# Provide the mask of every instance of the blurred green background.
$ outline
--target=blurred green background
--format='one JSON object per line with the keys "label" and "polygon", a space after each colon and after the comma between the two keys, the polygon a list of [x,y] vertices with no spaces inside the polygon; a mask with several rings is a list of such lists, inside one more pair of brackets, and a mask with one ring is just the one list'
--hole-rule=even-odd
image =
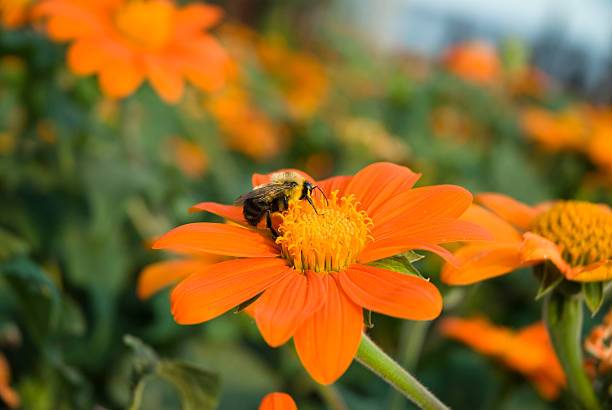
{"label": "blurred green background", "polygon": [[[134,335],[166,359],[187,361],[220,376],[220,409],[255,409],[264,395],[275,390],[291,393],[301,409],[327,409],[330,398],[339,393],[350,409],[412,409],[379,379],[356,362],[332,388],[318,387],[302,368],[290,343],[276,350],[266,345],[248,315],[230,313],[199,326],[178,326],[171,318],[167,289],[144,302],[135,295],[139,271],[166,256],[148,249],[151,239],[182,223],[219,220],[206,214],[187,214],[190,205],[204,201],[228,203],[250,188],[251,175],[288,167],[302,169],[316,178],[355,173],[369,163],[384,160],[405,165],[424,175],[417,185],[458,184],[474,192],[499,191],[531,204],[558,197],[611,203],[612,166],[591,143],[612,149],[611,134],[593,136],[599,116],[610,115],[605,87],[587,87],[604,79],[560,72],[553,66],[535,67],[550,51],[558,25],[536,38],[522,38],[501,24],[494,36],[482,29],[474,1],[459,24],[450,17],[434,23],[446,30],[444,40],[427,49],[427,29],[421,38],[400,39],[419,30],[390,30],[384,16],[396,22],[403,14],[393,12],[401,1],[378,6],[340,1],[220,1],[227,16],[212,32],[235,62],[235,72],[220,92],[206,94],[190,86],[177,104],[165,104],[147,83],[122,101],[101,95],[95,76],[77,77],[66,68],[66,46],[51,42],[34,23],[15,28],[2,27],[0,34],[0,350],[10,363],[12,381],[25,409],[128,408],[136,385],[144,388],[142,409],[180,408],[179,392],[158,375],[148,375],[146,383],[138,384],[140,370],[151,365],[153,353],[133,338],[124,343],[124,335]],[[443,338],[435,329],[436,322],[420,324],[375,315],[371,336],[384,350],[401,361],[446,404],[457,409],[569,409],[565,395],[552,404],[542,400],[524,377],[458,343]],[[446,315],[485,315],[498,324],[519,328],[540,319],[540,305],[534,298],[538,284],[527,269],[467,288],[449,288],[438,281],[441,259],[429,254],[418,266],[443,291]],[[425,331],[422,353],[414,359],[410,339]],[[491,44],[483,50],[469,41],[479,36]],[[605,307],[593,318],[587,318],[586,330],[601,320]],[[205,383],[210,374],[194,372],[194,384]],[[563,61],[563,47],[555,55]]]}

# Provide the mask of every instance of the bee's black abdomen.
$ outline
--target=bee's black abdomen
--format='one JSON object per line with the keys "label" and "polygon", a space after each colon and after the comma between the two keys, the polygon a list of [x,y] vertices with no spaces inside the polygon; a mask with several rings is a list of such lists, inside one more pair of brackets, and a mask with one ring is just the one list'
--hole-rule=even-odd
{"label": "bee's black abdomen", "polygon": [[266,212],[267,207],[265,203],[255,200],[249,199],[244,202],[243,209],[243,214],[246,220],[250,225],[257,226],[263,217]]}

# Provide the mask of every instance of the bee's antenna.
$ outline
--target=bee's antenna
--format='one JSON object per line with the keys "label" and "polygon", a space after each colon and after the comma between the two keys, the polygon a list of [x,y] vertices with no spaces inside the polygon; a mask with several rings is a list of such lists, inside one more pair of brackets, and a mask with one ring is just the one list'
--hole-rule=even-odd
{"label": "bee's antenna", "polygon": [[318,216],[319,214],[317,210],[310,197],[308,196],[307,196],[304,198],[308,201],[315,211],[315,212]]}
{"label": "bee's antenna", "polygon": [[318,186],[314,186],[313,189],[318,189],[322,194],[326,200],[327,204],[328,206],[329,204],[329,203],[328,199],[325,194],[323,190]]}

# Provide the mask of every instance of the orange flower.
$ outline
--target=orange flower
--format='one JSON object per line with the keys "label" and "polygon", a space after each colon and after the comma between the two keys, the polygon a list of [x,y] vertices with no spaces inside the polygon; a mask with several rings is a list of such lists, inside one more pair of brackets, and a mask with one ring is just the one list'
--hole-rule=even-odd
{"label": "orange flower", "polygon": [[203,90],[213,90],[223,85],[227,58],[226,54],[213,37],[203,32],[219,20],[222,12],[216,7],[196,3],[179,8],[169,0],[94,0],[90,1],[70,0],[43,0],[35,9],[35,16],[46,17],[47,34],[56,41],[71,41],[67,57],[69,68],[78,75],[88,75],[97,73],[100,86],[105,94],[112,97],[124,97],[134,92],[146,77],[164,102],[177,102],[183,94],[185,78]]}
{"label": "orange flower", "polygon": [[4,355],[0,352],[0,396],[6,405],[12,408],[18,408],[20,405],[20,399],[17,393],[10,386],[11,373],[9,365]]}
{"label": "orange flower", "polygon": [[29,19],[30,8],[34,0],[0,0],[0,20],[5,28],[14,29],[19,27],[25,23]]}
{"label": "orange flower", "polygon": [[584,149],[587,140],[589,128],[588,118],[584,109],[584,107],[574,106],[558,113],[541,108],[531,107],[524,109],[521,115],[521,123],[523,128],[528,136],[541,144],[547,149],[552,151],[556,151],[567,148],[579,151]]}
{"label": "orange flower", "polygon": [[477,195],[476,200],[489,208],[492,212],[474,204],[462,217],[469,221],[476,222],[489,229],[495,236],[495,242],[466,245],[453,254],[461,263],[460,267],[447,264],[442,268],[442,280],[447,283],[457,285],[469,284],[505,274],[521,267],[533,265],[547,260],[555,264],[561,273],[569,280],[584,282],[606,280],[612,278],[612,212],[608,206],[579,201],[560,201],[532,207],[501,194],[488,193]]}
{"label": "orange flower", "polygon": [[588,352],[599,362],[598,370],[602,374],[609,372],[612,367],[612,310],[610,310],[604,319],[602,325],[595,326],[584,343],[585,349]]}
{"label": "orange flower", "polygon": [[493,84],[501,78],[501,65],[499,57],[495,47],[485,42],[475,40],[470,42],[454,45],[445,52],[443,58],[444,63],[448,69],[456,75],[470,82],[478,84]]}
{"label": "orange flower", "polygon": [[285,393],[274,392],[269,394],[264,397],[259,407],[259,410],[297,410],[297,406],[291,396]]}
{"label": "orange flower", "polygon": [[518,331],[493,325],[488,320],[481,318],[462,319],[458,318],[446,318],[439,325],[440,332],[471,347],[478,352],[494,357],[513,369],[525,375],[532,383],[541,396],[548,400],[552,400],[559,396],[560,390],[566,383],[564,373],[559,363],[549,338],[545,325],[541,322],[537,322]]}
{"label": "orange flower", "polygon": [[587,152],[593,163],[601,167],[605,172],[610,173],[612,172],[612,110],[608,109],[609,110],[593,111],[592,116],[593,124],[587,148]]}
{"label": "orange flower", "polygon": [[141,272],[138,279],[137,292],[139,298],[145,300],[164,288],[183,279],[192,273],[200,271],[210,265],[220,262],[223,258],[216,255],[193,252],[180,252],[174,252],[185,257],[164,261],[151,264],[145,267]]}
{"label": "orange flower", "polygon": [[205,152],[198,144],[186,140],[177,136],[167,137],[165,141],[165,147],[172,156],[173,161],[176,165],[183,173],[185,175],[192,178],[202,177],[208,170],[209,166],[209,160]]}
{"label": "orange flower", "polygon": [[[241,258],[215,264],[190,275],[175,287],[171,296],[172,312],[176,321],[182,324],[195,324],[209,320],[250,299],[260,295],[251,307],[259,330],[267,343],[275,347],[283,344],[293,336],[297,352],[306,369],[317,382],[324,384],[332,383],[348,368],[359,346],[363,324],[362,309],[369,309],[395,317],[416,320],[430,320],[438,316],[442,307],[442,299],[436,287],[427,280],[367,265],[371,262],[413,249],[430,250],[454,262],[453,255],[437,244],[451,241],[492,239],[488,231],[475,224],[458,219],[470,205],[473,196],[459,186],[445,185],[411,189],[420,176],[407,168],[389,163],[374,163],[352,176],[333,177],[316,183],[328,197],[329,205],[317,191],[313,197],[318,213],[305,201],[293,201],[276,227],[279,237],[274,241],[268,230],[247,227],[241,208],[209,202],[196,205],[191,210],[212,212],[245,226],[214,223],[192,223],[175,228],[152,244],[155,249],[182,249]],[[254,174],[253,186],[269,183],[270,175]],[[308,175],[302,174],[314,184]]]}

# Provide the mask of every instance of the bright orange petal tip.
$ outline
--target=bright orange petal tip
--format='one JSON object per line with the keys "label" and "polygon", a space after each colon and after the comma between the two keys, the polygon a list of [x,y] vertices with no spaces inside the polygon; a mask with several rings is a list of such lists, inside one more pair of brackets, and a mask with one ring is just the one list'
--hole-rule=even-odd
{"label": "bright orange petal tip", "polygon": [[442,308],[442,298],[437,288],[430,282],[424,279],[379,268],[364,265],[354,264],[345,271],[339,273],[338,278],[344,292],[359,306],[390,316],[413,320],[432,320],[440,315]]}
{"label": "bright orange petal tip", "polygon": [[259,410],[297,410],[297,406],[291,396],[285,393],[276,392],[268,394],[264,397],[259,407]]}
{"label": "bright orange petal tip", "polygon": [[221,255],[240,257],[279,257],[279,250],[271,239],[256,232],[237,226],[214,223],[191,223],[175,228],[156,240],[153,244],[152,249],[177,249],[190,250]]}
{"label": "bright orange petal tip", "polygon": [[490,209],[502,217],[509,222],[524,230],[529,230],[534,219],[537,215],[537,211],[533,208],[508,196],[497,193],[482,193],[477,195],[476,196],[476,201]]}

